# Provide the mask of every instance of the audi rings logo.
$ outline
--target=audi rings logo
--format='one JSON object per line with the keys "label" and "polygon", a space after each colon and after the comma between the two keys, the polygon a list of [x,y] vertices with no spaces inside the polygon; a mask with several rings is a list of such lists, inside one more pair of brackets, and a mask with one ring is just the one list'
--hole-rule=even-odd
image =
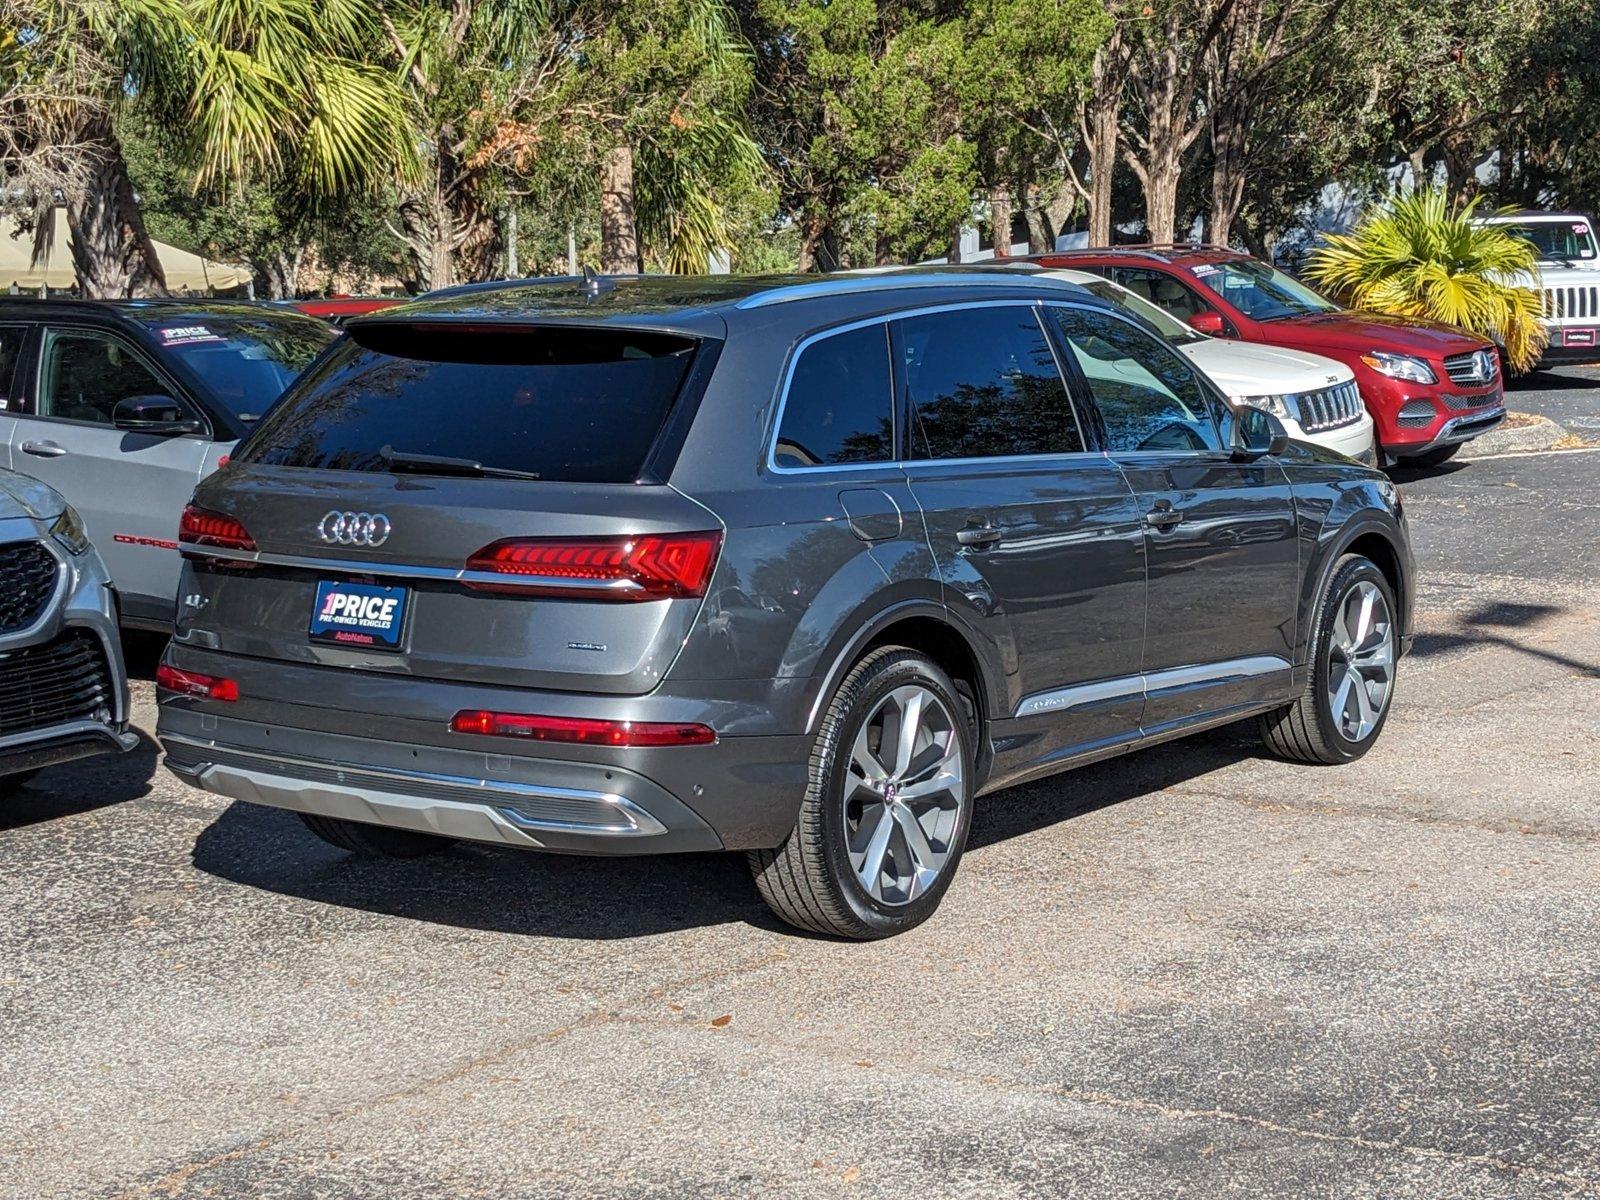
{"label": "audi rings logo", "polygon": [[382,545],[391,533],[392,525],[386,514],[378,513],[329,511],[322,519],[317,528],[319,536],[324,542],[346,545],[373,547]]}

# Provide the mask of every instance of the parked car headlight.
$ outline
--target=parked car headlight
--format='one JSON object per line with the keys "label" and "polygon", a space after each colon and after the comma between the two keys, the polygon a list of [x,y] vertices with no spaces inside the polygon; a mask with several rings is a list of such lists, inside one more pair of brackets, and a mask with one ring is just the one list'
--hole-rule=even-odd
{"label": "parked car headlight", "polygon": [[1437,377],[1429,364],[1423,359],[1408,355],[1391,353],[1374,350],[1362,356],[1362,361],[1373,369],[1389,377],[1424,384],[1433,384],[1437,382]]}
{"label": "parked car headlight", "polygon": [[74,508],[69,505],[56,519],[50,527],[50,535],[74,557],[87,551],[91,544],[80,516]]}
{"label": "parked car headlight", "polygon": [[1237,402],[1243,405],[1260,409],[1270,413],[1281,420],[1291,420],[1298,421],[1298,408],[1292,395],[1263,395],[1238,397]]}

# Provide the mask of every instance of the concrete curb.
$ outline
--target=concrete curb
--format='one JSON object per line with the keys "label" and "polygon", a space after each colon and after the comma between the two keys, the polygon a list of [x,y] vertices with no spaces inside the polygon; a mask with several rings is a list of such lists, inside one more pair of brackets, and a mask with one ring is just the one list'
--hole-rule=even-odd
{"label": "concrete curb", "polygon": [[1556,422],[1535,414],[1521,414],[1525,416],[1534,416],[1534,424],[1514,427],[1502,425],[1472,440],[1463,447],[1460,457],[1469,458],[1508,453],[1547,450],[1568,436],[1568,431]]}

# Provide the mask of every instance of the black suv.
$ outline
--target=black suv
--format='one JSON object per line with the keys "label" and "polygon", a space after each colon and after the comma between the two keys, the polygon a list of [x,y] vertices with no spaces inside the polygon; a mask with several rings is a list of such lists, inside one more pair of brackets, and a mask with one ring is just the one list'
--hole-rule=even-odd
{"label": "black suv", "polygon": [[1253,714],[1274,751],[1305,762],[1340,762],[1364,754],[1382,729],[1409,623],[1413,567],[1397,492],[1382,473],[1288,440],[1267,413],[1233,414],[1213,387],[1155,334],[1075,285],[998,272],[939,270],[875,276],[762,280],[613,279],[478,287],[353,322],[344,341],[301,379],[221,471],[200,485],[182,526],[186,564],[177,633],[161,669],[161,732],[172,771],[215,793],[299,811],[316,834],[355,853],[415,855],[463,838],[578,853],[744,849],[762,895],[783,918],[811,930],[861,939],[896,933],[927,918],[952,880],[979,794]]}

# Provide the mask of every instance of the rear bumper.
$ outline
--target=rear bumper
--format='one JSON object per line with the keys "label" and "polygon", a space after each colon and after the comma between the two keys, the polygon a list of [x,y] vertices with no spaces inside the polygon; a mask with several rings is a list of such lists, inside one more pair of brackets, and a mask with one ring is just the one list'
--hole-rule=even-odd
{"label": "rear bumper", "polygon": [[779,844],[792,828],[806,784],[810,739],[804,736],[724,736],[711,745],[632,748],[549,744],[450,732],[449,716],[462,709],[544,712],[583,703],[583,716],[640,720],[627,698],[514,691],[240,659],[174,644],[167,656],[178,667],[237,678],[242,699],[228,704],[162,693],[158,729],[170,771],[193,786],[235,799],[304,812],[526,848],[575,853],[640,854],[767,847]]}

